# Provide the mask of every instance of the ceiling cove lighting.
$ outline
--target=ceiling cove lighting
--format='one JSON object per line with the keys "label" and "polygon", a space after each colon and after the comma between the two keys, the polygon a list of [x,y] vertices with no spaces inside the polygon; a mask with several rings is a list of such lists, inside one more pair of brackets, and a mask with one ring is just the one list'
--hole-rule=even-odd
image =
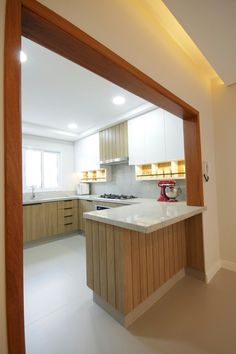
{"label": "ceiling cove lighting", "polygon": [[26,53],[25,52],[21,50],[20,53],[20,62],[22,63],[26,62],[28,58],[27,57]]}
{"label": "ceiling cove lighting", "polygon": [[125,103],[126,101],[125,97],[121,96],[115,96],[112,100],[112,102],[116,105],[121,105]]}
{"label": "ceiling cove lighting", "polygon": [[78,128],[78,125],[75,123],[70,123],[69,125],[68,123],[68,128],[72,130],[74,130]]}

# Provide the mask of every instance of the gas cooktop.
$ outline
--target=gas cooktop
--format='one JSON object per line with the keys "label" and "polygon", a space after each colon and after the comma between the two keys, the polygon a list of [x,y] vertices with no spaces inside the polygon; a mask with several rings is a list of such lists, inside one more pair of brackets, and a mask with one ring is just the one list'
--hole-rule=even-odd
{"label": "gas cooktop", "polygon": [[132,195],[125,195],[109,194],[103,194],[99,196],[102,198],[109,199],[117,199],[124,200],[138,198]]}

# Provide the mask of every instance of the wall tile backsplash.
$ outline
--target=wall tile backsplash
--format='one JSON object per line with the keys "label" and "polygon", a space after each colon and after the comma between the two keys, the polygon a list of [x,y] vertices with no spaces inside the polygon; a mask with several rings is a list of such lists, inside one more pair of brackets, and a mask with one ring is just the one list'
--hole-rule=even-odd
{"label": "wall tile backsplash", "polygon": [[[157,181],[136,181],[135,176],[135,166],[130,166],[126,164],[121,164],[112,166],[112,181],[105,183],[91,183],[91,194],[101,194],[105,193],[124,194],[133,195],[138,197],[149,198],[156,198],[160,195],[160,190],[157,185]],[[176,186],[182,188],[182,194],[178,198],[178,200],[186,200],[186,195],[185,180],[177,180]]]}

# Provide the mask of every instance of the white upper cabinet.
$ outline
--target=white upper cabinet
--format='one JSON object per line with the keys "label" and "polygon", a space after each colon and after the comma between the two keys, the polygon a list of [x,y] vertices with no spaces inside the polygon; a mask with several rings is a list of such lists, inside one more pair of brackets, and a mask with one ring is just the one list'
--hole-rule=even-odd
{"label": "white upper cabinet", "polygon": [[100,169],[99,158],[100,160],[99,151],[99,133],[95,133],[97,134],[94,134],[79,140],[75,143],[75,162],[76,172],[87,171],[96,170]]}
{"label": "white upper cabinet", "polygon": [[139,117],[135,118],[128,121],[128,146],[129,164],[132,165],[136,165],[145,160],[145,153],[144,149],[145,139],[145,135],[144,131],[145,127],[145,119],[143,119],[143,115]]}
{"label": "white upper cabinet", "polygon": [[172,160],[184,159],[183,136],[183,125],[182,120],[167,112],[161,109],[158,109],[128,121],[128,137],[129,159],[129,164],[134,165],[158,162]]}
{"label": "white upper cabinet", "polygon": [[183,120],[166,111],[164,111],[165,130],[166,160],[183,160],[184,158],[184,147],[183,126]]}

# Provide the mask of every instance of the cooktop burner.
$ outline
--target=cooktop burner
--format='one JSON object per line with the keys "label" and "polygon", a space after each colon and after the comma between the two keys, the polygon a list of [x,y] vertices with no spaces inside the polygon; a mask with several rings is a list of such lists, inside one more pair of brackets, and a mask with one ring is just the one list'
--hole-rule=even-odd
{"label": "cooktop burner", "polygon": [[99,196],[102,198],[111,199],[120,199],[122,200],[131,199],[138,198],[132,195],[125,195],[109,194],[103,194]]}

